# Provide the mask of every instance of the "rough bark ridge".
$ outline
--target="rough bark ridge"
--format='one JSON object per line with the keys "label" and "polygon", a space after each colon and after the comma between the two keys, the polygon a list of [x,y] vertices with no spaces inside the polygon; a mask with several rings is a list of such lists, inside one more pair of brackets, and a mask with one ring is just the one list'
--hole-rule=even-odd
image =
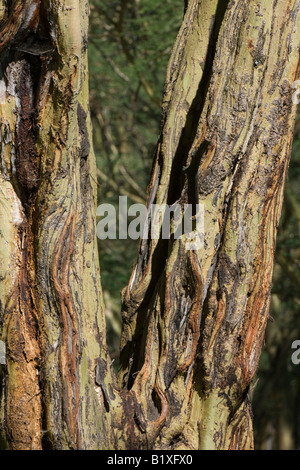
{"label": "rough bark ridge", "polygon": [[187,249],[186,238],[141,241],[137,263],[123,297],[123,330],[120,374],[114,378],[106,348],[105,325],[95,236],[96,186],[92,176],[95,172],[88,104],[87,69],[87,33],[88,5],[86,0],[13,0],[8,3],[0,2],[0,121],[1,143],[0,240],[0,339],[6,343],[6,365],[1,365],[1,446],[15,449],[146,449],[240,449],[253,447],[249,388],[257,366],[267,319],[276,231],[281,208],[284,181],[288,163],[296,108],[292,103],[292,84],[299,76],[299,2],[291,0],[240,1],[192,0],[186,3],[185,15],[168,67],[164,97],[161,131],[148,194],[148,204],[192,204],[203,203],[205,210],[204,248],[197,250]]}

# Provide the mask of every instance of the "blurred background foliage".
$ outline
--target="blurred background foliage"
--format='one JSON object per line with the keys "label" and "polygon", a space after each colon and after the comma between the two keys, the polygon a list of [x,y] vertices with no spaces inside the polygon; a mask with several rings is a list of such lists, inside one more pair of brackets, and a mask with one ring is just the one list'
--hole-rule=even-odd
{"label": "blurred background foliage", "polygon": [[[90,102],[94,136],[94,145],[97,161],[97,174],[99,203],[112,203],[118,211],[119,195],[128,196],[128,205],[135,203],[145,203],[146,195],[157,138],[159,134],[163,85],[168,60],[182,19],[184,4],[183,0],[103,0],[90,0],[91,9],[89,43]],[[259,368],[252,392],[256,449],[300,449],[300,365],[294,365],[291,360],[293,341],[300,339],[300,187],[300,115],[296,125],[291,163],[285,193],[285,198],[278,236],[269,322]],[[121,328],[120,305],[120,292],[127,284],[137,256],[138,240],[98,240],[101,269],[101,277],[107,316],[108,342],[112,357],[117,361]]]}

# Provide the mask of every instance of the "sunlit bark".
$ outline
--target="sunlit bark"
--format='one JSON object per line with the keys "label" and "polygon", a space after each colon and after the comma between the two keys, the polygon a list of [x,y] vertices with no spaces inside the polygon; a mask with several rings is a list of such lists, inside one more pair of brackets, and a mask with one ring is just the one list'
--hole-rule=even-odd
{"label": "sunlit bark", "polygon": [[292,102],[293,82],[299,78],[299,4],[292,0],[240,1],[190,0],[168,66],[163,103],[162,125],[148,193],[148,204],[193,204],[203,204],[205,211],[203,246],[196,250],[187,249],[185,237],[142,241],[136,266],[123,296],[123,330],[120,374],[114,378],[106,346],[104,313],[95,237],[96,188],[88,100],[87,38],[88,26],[88,3],[84,0],[39,0],[23,2],[14,0],[0,10],[0,42],[1,64],[0,89],[1,173],[0,210],[0,315],[1,339],[6,345],[6,364],[1,365],[1,446],[15,449],[253,449],[251,405],[249,389],[258,364],[268,314],[276,232],[281,210],[283,189],[289,158],[296,107]]}
{"label": "sunlit bark", "polygon": [[[1,338],[6,344],[7,355],[2,394],[2,432],[8,446],[14,448],[99,448],[108,438],[108,430],[104,432],[105,410],[100,388],[95,381],[95,370],[105,351],[105,330],[95,237],[96,187],[95,180],[95,161],[92,149],[88,102],[87,40],[88,2],[76,0],[45,2],[13,2],[3,21],[1,32],[1,152],[1,290]],[[19,30],[15,22],[14,11],[18,9]]]}
{"label": "sunlit bark", "polygon": [[299,76],[299,2],[272,1],[190,2],[169,64],[163,110],[163,124],[149,190],[148,204],[199,203],[205,208],[204,246],[196,251],[187,250],[183,239],[143,241],[130,284],[124,294],[123,308],[124,322],[122,343],[120,384],[128,388],[136,407],[136,419],[145,431],[137,439],[155,448],[218,449],[253,449],[252,418],[249,389],[258,364],[268,316],[276,232],[280,216],[285,178],[289,160],[296,108],[292,100],[294,82]]}

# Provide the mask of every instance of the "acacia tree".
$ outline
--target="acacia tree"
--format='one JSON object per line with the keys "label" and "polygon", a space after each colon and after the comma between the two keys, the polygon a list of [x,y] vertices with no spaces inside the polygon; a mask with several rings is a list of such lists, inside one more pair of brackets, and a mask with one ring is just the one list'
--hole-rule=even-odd
{"label": "acacia tree", "polygon": [[0,306],[1,338],[6,346],[6,363],[1,366],[1,437],[4,449],[253,449],[251,405],[249,389],[258,364],[268,313],[276,231],[281,210],[284,183],[289,159],[296,108],[292,99],[294,81],[299,78],[299,6],[296,0],[237,1],[193,0],[185,2],[185,14],[169,63],[164,90],[161,129],[148,192],[147,204],[192,204],[196,216],[196,204],[203,204],[205,211],[204,245],[196,250],[187,249],[184,238],[141,240],[136,265],[122,299],[123,330],[119,374],[113,372],[106,345],[104,312],[95,231],[96,185],[88,100],[87,40],[88,6],[86,0],[52,1],[48,0],[14,1],[1,4],[1,75],[0,80],[1,180],[0,228],[1,278]]}

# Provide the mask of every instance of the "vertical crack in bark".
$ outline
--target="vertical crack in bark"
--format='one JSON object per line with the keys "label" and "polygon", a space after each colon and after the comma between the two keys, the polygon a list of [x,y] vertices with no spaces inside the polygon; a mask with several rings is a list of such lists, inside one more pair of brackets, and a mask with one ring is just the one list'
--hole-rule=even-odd
{"label": "vertical crack in bark", "polygon": [[77,338],[78,334],[77,323],[69,283],[69,274],[71,258],[74,247],[74,216],[71,208],[66,220],[53,258],[52,271],[53,280],[62,327],[62,337],[60,347],[61,378],[63,385],[63,411],[66,417],[71,440],[71,445],[75,450],[80,445],[79,440],[79,430],[77,424],[77,417],[79,405],[78,380],[77,373],[77,358],[78,354],[77,347]]}
{"label": "vertical crack in bark", "polygon": [[27,60],[23,60],[18,87],[18,95],[20,102],[20,113],[17,125],[16,140],[16,177],[21,189],[21,195],[18,190],[26,210],[27,209],[28,199],[37,188],[38,184],[39,170],[39,164],[36,143],[36,137],[34,117],[34,94],[33,90],[34,86],[32,82],[33,80],[30,68],[30,64]]}

